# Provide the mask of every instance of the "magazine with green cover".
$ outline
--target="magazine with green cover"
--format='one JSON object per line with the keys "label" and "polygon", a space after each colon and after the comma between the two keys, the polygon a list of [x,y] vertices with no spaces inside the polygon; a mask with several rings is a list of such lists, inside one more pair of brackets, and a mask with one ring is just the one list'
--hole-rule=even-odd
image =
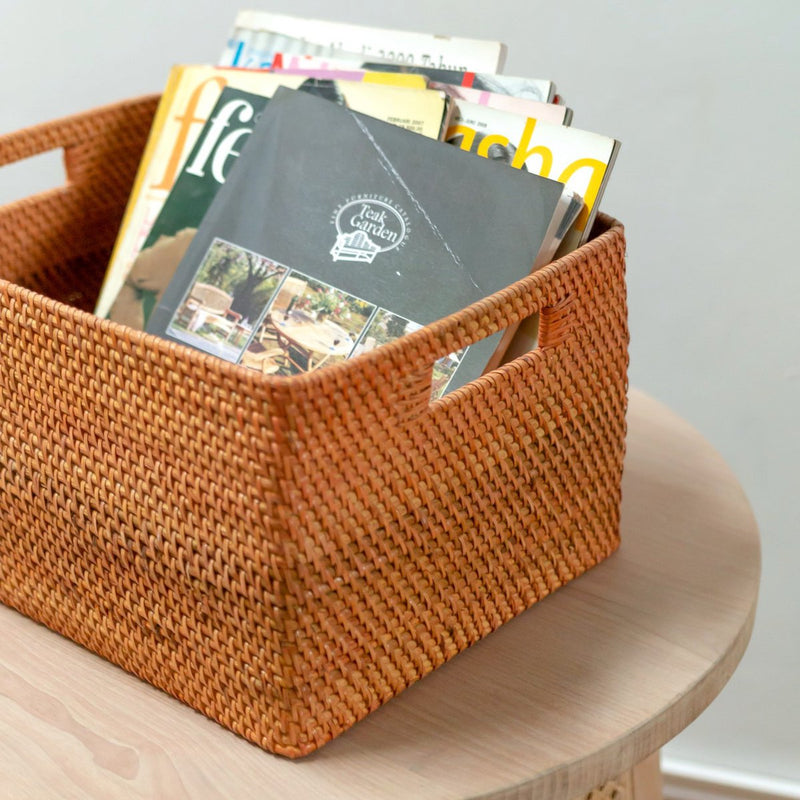
{"label": "magazine with green cover", "polygon": [[[213,202],[150,319],[146,330],[264,372],[286,374],[310,371],[356,355],[456,311],[504,287],[550,260],[560,240],[565,191],[564,184],[493,162],[301,92],[280,90],[261,114],[248,143]],[[434,396],[482,374],[502,338],[499,333],[439,362],[434,377]]]}

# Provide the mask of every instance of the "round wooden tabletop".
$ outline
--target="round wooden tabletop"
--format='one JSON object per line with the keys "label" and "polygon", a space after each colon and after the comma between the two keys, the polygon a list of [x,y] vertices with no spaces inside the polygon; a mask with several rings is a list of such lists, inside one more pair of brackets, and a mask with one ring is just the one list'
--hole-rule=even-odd
{"label": "round wooden tabletop", "polygon": [[679,732],[712,701],[734,670],[746,646],[753,622],[760,570],[759,540],[756,525],[740,486],[716,452],[691,427],[646,395],[631,392],[620,549],[610,559],[538,604],[416,684],[313,755],[295,762],[266,753],[168,696],[8,608],[0,609],[0,795],[11,798],[85,797],[109,798],[326,798],[571,798],[632,767]]}

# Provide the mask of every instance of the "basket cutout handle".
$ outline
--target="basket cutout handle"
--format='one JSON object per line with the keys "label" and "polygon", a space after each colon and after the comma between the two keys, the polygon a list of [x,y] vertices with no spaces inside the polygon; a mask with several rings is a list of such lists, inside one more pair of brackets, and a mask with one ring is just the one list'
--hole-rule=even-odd
{"label": "basket cutout handle", "polygon": [[[427,343],[431,346],[430,363],[464,347],[471,346],[499,333],[504,339],[499,350],[508,352],[506,346],[513,337],[524,339],[526,347],[520,351],[525,352],[536,348],[557,346],[574,332],[578,293],[568,288],[568,278],[573,268],[570,256],[537,271],[504,289],[473,304],[462,311],[445,318],[413,334],[409,338],[428,332]],[[528,338],[519,336],[520,330],[534,334]],[[508,354],[503,360],[509,360]]]}
{"label": "basket cutout handle", "polygon": [[72,117],[19,131],[0,137],[0,168],[4,176],[13,177],[15,184],[28,187],[18,198],[6,198],[3,203],[35,196],[49,190],[60,189],[73,182],[79,177],[81,160],[80,151],[87,146],[81,140],[72,122]]}
{"label": "basket cutout handle", "polygon": [[129,129],[133,130],[133,138],[141,141],[142,147],[158,98],[154,95],[149,95],[128,103],[117,103],[21,129],[0,136],[0,172],[6,167],[23,175],[20,185],[26,185],[29,176],[36,176],[36,186],[41,188],[32,193],[29,188],[24,197],[31,198],[47,190],[42,181],[46,174],[51,189],[62,190],[85,181],[87,175],[102,173],[102,167],[109,164],[113,152],[103,149],[105,140],[110,137],[109,126],[119,131],[119,139],[129,137]]}
{"label": "basket cutout handle", "polygon": [[566,341],[574,330],[575,310],[574,295],[569,295],[557,303],[532,314],[521,321],[511,332],[510,340],[503,350],[501,363],[506,363],[537,349],[557,347]]}
{"label": "basket cutout handle", "polygon": [[567,291],[556,277],[562,273],[558,269],[549,276],[529,277],[454,314],[382,347],[383,359],[377,352],[365,354],[363,364],[368,375],[370,362],[385,392],[391,391],[391,403],[387,403],[393,417],[411,422],[419,416],[426,413],[439,398],[432,392],[436,362],[463,348],[469,347],[492,337],[497,339],[497,355],[490,358],[481,377],[455,390],[455,395],[469,390],[473,383],[478,383],[494,370],[520,356],[562,346],[574,335],[577,327],[577,292]]}
{"label": "basket cutout handle", "polygon": [[[5,165],[0,168],[0,184],[12,187],[12,191],[4,194],[0,199],[2,203],[14,202],[60,188],[69,180],[65,164],[65,154],[63,149],[51,149]],[[14,187],[25,187],[20,191],[13,191]]]}

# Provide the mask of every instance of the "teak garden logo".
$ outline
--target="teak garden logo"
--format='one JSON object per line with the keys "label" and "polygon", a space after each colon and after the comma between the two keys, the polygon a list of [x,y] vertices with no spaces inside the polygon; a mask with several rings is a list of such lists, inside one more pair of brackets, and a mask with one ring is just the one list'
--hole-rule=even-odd
{"label": "teak garden logo", "polygon": [[406,213],[400,208],[392,204],[390,199],[382,195],[364,194],[349,198],[335,210],[332,220],[337,232],[336,242],[330,251],[334,261],[352,261],[372,263],[378,254],[394,249],[403,245],[407,237],[410,225]]}

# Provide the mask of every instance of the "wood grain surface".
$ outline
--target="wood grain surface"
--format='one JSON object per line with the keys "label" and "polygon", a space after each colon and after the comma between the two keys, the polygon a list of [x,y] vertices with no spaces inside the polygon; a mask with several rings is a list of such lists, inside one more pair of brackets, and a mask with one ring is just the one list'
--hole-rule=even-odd
{"label": "wood grain surface", "polygon": [[614,556],[501,628],[307,758],[295,762],[266,753],[166,695],[8,608],[0,607],[0,799],[55,798],[216,798],[508,798],[573,798],[642,761],[682,729],[712,701],[733,672],[748,642],[754,616],[760,569],[759,535],[740,485],[712,447],[687,424],[641,392],[631,392],[628,445],[623,489],[622,546]]}

